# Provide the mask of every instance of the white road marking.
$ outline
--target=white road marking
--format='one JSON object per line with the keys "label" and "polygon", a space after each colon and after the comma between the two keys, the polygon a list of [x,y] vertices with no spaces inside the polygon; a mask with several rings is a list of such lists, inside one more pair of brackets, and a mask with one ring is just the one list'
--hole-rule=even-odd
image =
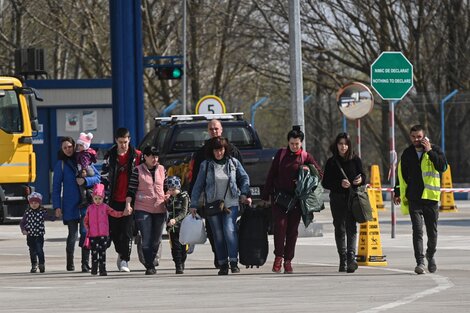
{"label": "white road marking", "polygon": [[[358,312],[359,313],[374,313],[381,312],[411,303],[421,298],[432,295],[453,287],[455,284],[446,277],[434,274],[426,274],[426,277],[430,277],[436,282],[437,286],[423,291],[412,294],[403,298],[399,300],[376,307]],[[410,271],[395,269],[391,269],[387,268],[382,270],[386,270],[405,273],[413,273]]]}

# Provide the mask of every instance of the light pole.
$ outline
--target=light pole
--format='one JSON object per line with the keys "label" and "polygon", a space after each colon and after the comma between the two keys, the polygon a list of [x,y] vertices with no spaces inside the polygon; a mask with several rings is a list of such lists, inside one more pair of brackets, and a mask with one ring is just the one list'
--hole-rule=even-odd
{"label": "light pole", "polygon": [[440,106],[441,118],[441,147],[443,152],[445,153],[445,134],[444,111],[444,107],[445,103],[458,93],[458,91],[457,89],[453,91],[441,100]]}

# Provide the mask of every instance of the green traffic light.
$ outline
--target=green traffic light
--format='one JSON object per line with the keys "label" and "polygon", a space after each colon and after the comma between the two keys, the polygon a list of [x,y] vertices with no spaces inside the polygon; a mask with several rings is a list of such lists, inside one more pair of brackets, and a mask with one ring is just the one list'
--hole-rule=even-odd
{"label": "green traffic light", "polygon": [[180,68],[176,67],[174,69],[173,67],[172,76],[173,78],[177,79],[181,77],[182,75],[182,70]]}

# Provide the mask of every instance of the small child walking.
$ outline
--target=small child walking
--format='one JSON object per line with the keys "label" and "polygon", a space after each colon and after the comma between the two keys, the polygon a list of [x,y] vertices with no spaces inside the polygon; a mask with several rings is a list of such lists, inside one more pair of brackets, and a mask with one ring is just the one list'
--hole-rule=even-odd
{"label": "small child walking", "polygon": [[96,184],[93,188],[93,204],[88,206],[84,220],[84,223],[87,230],[87,236],[89,240],[92,257],[92,262],[91,275],[98,275],[98,267],[100,276],[107,276],[106,265],[106,250],[108,246],[109,238],[109,226],[108,215],[118,218],[129,215],[127,211],[122,212],[116,211],[104,203],[105,191],[103,184]]}
{"label": "small child walking", "polygon": [[[91,141],[93,137],[93,133],[85,133],[81,132],[76,142],[76,152],[75,156],[77,164],[78,169],[78,173],[77,177],[80,178],[90,177],[94,175],[94,170],[90,165],[97,162],[96,157],[96,151],[90,147]],[[79,185],[81,200],[80,207],[85,207],[89,204],[88,199],[87,190],[84,185]]]}
{"label": "small child walking", "polygon": [[29,248],[31,263],[31,273],[36,273],[39,266],[39,271],[44,274],[45,271],[44,239],[45,229],[44,221],[49,220],[54,221],[56,216],[48,215],[47,210],[42,205],[42,195],[37,192],[33,192],[28,197],[29,207],[25,212],[20,223],[20,227],[23,234],[27,236],[27,244]]}
{"label": "small child walking", "polygon": [[186,191],[181,191],[181,179],[177,176],[170,176],[165,179],[165,185],[167,192],[170,196],[166,202],[168,214],[169,213],[167,225],[167,232],[169,235],[171,247],[171,251],[176,270],[176,274],[184,274],[185,261],[187,256],[187,246],[180,243],[179,238],[180,227],[182,220],[187,216],[190,202],[190,197]]}

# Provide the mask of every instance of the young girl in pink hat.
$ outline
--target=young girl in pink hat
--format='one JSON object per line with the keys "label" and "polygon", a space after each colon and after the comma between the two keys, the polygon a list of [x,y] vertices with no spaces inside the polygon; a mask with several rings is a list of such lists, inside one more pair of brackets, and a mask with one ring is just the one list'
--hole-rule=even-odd
{"label": "young girl in pink hat", "polygon": [[[92,163],[96,163],[96,151],[90,147],[93,137],[93,133],[87,133],[81,132],[76,142],[76,151],[75,156],[77,164],[78,170],[78,177],[80,178],[91,177],[95,174],[92,167],[90,166]],[[86,207],[88,204],[87,190],[83,185],[79,185],[82,201],[81,199],[80,207]]]}
{"label": "young girl in pink hat", "polygon": [[103,202],[105,194],[104,185],[102,184],[96,184],[93,189],[93,203],[87,209],[84,223],[87,230],[87,236],[89,239],[92,258],[92,262],[91,275],[97,275],[99,267],[100,276],[107,276],[106,265],[106,250],[108,246],[109,238],[109,228],[108,215],[118,218],[128,215],[127,211],[122,212],[113,210],[113,209]]}

